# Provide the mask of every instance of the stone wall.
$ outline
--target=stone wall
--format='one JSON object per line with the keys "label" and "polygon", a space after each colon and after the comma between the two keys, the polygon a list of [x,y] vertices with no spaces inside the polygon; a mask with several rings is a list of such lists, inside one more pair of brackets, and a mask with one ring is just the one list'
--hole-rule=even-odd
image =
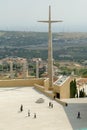
{"label": "stone wall", "polygon": [[35,79],[19,79],[5,80],[0,80],[0,87],[16,87],[19,86],[17,87],[28,86],[34,86],[34,84],[44,85],[44,79],[37,79],[33,78]]}
{"label": "stone wall", "polygon": [[55,97],[58,92],[60,96],[60,99],[66,98],[70,98],[70,83],[73,79],[73,77],[71,75],[61,86],[55,85],[54,86],[53,90]]}
{"label": "stone wall", "polygon": [[73,79],[73,77],[71,75],[66,82],[60,87],[60,98],[62,99],[66,98],[70,98],[70,83]]}
{"label": "stone wall", "polygon": [[66,102],[64,102],[57,98],[55,98],[55,101],[64,106],[68,106],[68,103]]}
{"label": "stone wall", "polygon": [[54,98],[54,94],[53,93],[49,93],[49,92],[45,90],[44,86],[41,86],[37,84],[33,85],[35,86],[35,89],[41,92],[48,97],[50,97],[52,100]]}

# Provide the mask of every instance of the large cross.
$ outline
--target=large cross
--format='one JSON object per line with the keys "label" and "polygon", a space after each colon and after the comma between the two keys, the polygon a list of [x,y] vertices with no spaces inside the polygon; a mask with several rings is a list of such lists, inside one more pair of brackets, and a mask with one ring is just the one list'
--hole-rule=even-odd
{"label": "large cross", "polygon": [[51,6],[49,6],[49,20],[45,21],[37,21],[40,22],[48,23],[49,27],[48,30],[49,28],[48,36],[49,40],[48,38],[48,70],[49,84],[49,88],[52,87],[53,87],[53,56],[52,43],[52,34],[51,27],[51,23],[62,22],[61,20],[56,21],[52,20],[51,19]]}

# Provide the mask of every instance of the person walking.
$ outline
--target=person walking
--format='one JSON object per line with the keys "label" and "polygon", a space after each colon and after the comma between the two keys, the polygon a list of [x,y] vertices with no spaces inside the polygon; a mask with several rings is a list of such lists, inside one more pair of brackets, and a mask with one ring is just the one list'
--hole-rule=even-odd
{"label": "person walking", "polygon": [[53,108],[53,102],[51,105],[51,108]]}
{"label": "person walking", "polygon": [[20,112],[24,111],[23,110],[23,105],[21,104],[20,108]]}
{"label": "person walking", "polygon": [[34,118],[36,118],[36,113],[34,113]]}
{"label": "person walking", "polygon": [[51,102],[49,102],[49,107],[51,107]]}
{"label": "person walking", "polygon": [[77,117],[79,120],[81,118],[80,113],[79,111]]}
{"label": "person walking", "polygon": [[28,118],[30,115],[30,110],[28,110]]}

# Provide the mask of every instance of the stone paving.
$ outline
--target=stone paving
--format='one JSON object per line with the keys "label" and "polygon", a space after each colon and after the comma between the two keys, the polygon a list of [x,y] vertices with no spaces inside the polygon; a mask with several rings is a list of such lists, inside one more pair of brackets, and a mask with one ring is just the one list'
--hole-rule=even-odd
{"label": "stone paving", "polygon": [[[87,128],[87,107],[86,103],[87,99],[81,101],[76,99],[70,100],[64,100],[68,102],[68,106],[66,107],[64,107],[56,102],[57,101],[52,100],[41,93],[37,92],[33,87],[20,87],[22,88],[17,87],[13,88],[0,88],[0,130],[87,130],[87,129],[79,129],[82,128]],[[40,98],[44,99],[44,102],[42,103],[36,103],[36,101]],[[80,111],[81,113],[81,119],[77,119],[77,112]],[[49,102],[52,102],[53,104],[53,108],[49,108]],[[21,103],[23,106],[23,110],[21,113],[20,110]],[[36,118],[34,118],[34,113],[36,113]],[[28,111],[30,112],[30,116],[28,116]]]}
{"label": "stone paving", "polygon": [[[66,101],[68,103],[68,107],[64,107],[64,109],[66,113],[71,125],[73,129],[74,130],[87,130],[87,98],[77,98],[73,99],[67,99],[62,101]],[[78,112],[80,112],[80,117],[82,118],[77,118],[78,114]]]}
{"label": "stone paving", "polygon": [[[71,124],[70,124],[67,116],[65,112],[63,107],[59,104],[56,102],[45,96],[41,93],[37,92],[36,90],[31,87],[23,87],[19,88],[18,87],[14,88],[0,88],[0,130],[72,130]],[[44,103],[36,103],[37,99],[40,99],[38,98],[42,98],[44,99]],[[50,100],[53,104],[53,108],[49,108],[48,104],[49,104]],[[23,110],[24,111],[20,112],[20,107],[22,103],[23,105]],[[37,118],[34,118],[34,113],[36,113]],[[30,112],[30,116],[28,116],[28,109]]]}

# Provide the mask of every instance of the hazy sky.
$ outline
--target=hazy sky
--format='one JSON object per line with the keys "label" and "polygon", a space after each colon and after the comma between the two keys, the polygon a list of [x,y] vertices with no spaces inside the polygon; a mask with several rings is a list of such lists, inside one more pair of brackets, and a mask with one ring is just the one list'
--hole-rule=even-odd
{"label": "hazy sky", "polygon": [[78,32],[85,31],[86,33],[87,29],[87,0],[0,0],[0,30],[4,29],[5,30],[16,30],[33,31],[47,31],[48,27],[47,24],[41,23],[36,22],[39,20],[48,20],[48,13],[49,5],[51,5],[52,15],[52,19],[57,20],[63,20],[63,22],[61,23],[57,23],[52,26],[53,31],[59,31],[66,32],[77,31]]}

